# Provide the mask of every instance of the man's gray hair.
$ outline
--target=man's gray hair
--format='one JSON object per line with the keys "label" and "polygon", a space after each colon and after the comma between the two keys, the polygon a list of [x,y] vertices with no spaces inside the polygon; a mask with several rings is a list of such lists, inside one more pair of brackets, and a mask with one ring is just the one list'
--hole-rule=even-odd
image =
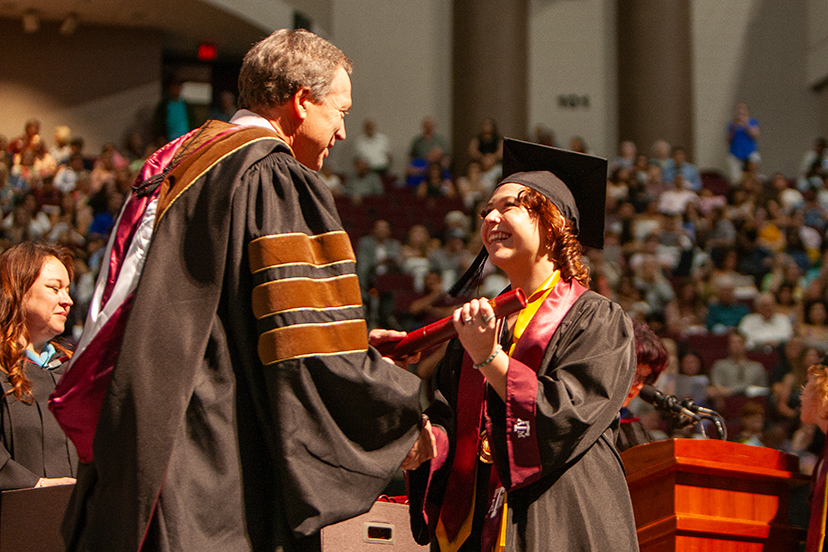
{"label": "man's gray hair", "polygon": [[239,107],[246,109],[282,105],[303,88],[309,88],[313,102],[321,101],[330,93],[332,82],[339,66],[351,73],[352,63],[341,50],[326,40],[308,31],[281,29],[256,44],[245,56],[239,76]]}

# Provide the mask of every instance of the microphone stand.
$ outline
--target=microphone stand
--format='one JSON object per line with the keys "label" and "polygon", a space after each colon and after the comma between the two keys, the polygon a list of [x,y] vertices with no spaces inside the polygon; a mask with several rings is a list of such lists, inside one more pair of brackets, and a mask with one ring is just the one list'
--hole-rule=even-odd
{"label": "microphone stand", "polygon": [[[693,400],[688,398],[682,401],[681,405],[687,410],[695,414],[697,421],[706,420],[711,421],[716,428],[718,437],[721,440],[727,440],[727,433],[724,420],[722,416],[718,412],[695,404]],[[703,424],[699,424],[703,427]]]}

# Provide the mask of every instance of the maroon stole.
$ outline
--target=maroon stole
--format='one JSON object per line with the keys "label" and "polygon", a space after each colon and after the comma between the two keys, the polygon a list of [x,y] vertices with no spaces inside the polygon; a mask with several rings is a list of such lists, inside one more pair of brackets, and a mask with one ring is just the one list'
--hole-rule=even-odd
{"label": "maroon stole", "polygon": [[[59,424],[75,446],[81,461],[90,463],[93,459],[93,442],[98,419],[109,385],[126,326],[134,295],[134,289],[98,331],[84,350],[75,356],[50,396],[49,407]],[[235,137],[237,142],[246,142],[274,132],[254,127],[247,127],[211,122],[168,144],[152,155],[144,165],[138,179],[139,183],[164,174],[166,169],[185,169],[205,151],[207,146]],[[145,213],[147,207],[155,196],[160,196],[156,222],[162,211],[161,201],[179,188],[170,188],[167,179],[151,193],[145,196],[133,193],[122,212],[111,236],[112,247],[108,262],[109,270],[102,294],[101,311],[109,300],[135,232]],[[226,148],[239,145],[235,142]],[[178,163],[179,154],[183,155]]]}
{"label": "maroon stole", "polygon": [[[455,453],[440,513],[440,517],[449,539],[453,542],[471,511],[482,416],[486,413],[486,422],[491,436],[491,422],[485,410],[487,387],[481,372],[473,369],[471,358],[465,353],[458,387]],[[576,301],[588,289],[572,279],[569,283],[558,281],[529,323],[515,347],[512,358],[531,368],[537,372],[550,341],[561,321]],[[496,465],[506,462],[511,465],[499,468],[511,474],[511,489],[540,478],[541,462],[537,446],[529,458],[513,459],[510,446],[509,458],[499,458],[496,454],[496,447],[491,446]],[[490,506],[483,532],[483,549],[487,550],[487,542],[493,544],[502,515],[499,509],[503,501],[498,498],[498,505]],[[497,469],[492,469],[488,489],[488,501],[490,505],[497,489],[501,486]],[[507,390],[511,385],[512,376],[508,376]],[[510,396],[507,402],[507,417],[509,410]],[[534,404],[535,396],[529,398]],[[507,419],[507,424],[514,422]]]}

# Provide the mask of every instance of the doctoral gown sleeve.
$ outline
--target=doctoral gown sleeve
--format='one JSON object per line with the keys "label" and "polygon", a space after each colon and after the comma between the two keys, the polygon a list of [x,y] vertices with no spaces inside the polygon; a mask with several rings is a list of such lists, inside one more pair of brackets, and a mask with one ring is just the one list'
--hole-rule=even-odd
{"label": "doctoral gown sleeve", "polygon": [[510,359],[507,377],[506,401],[502,400],[490,389],[487,402],[487,427],[493,438],[493,449],[500,478],[509,491],[539,480],[544,474],[563,470],[593,445],[615,420],[631,385],[635,369],[635,356],[631,323],[620,306],[587,291],[572,307],[549,342],[540,367],[531,367],[514,358]]}
{"label": "doctoral gown sleeve", "polygon": [[241,266],[247,271],[249,297],[238,297],[238,301],[252,306],[255,323],[254,335],[260,373],[251,376],[261,415],[270,428],[271,448],[279,474],[284,512],[291,530],[298,536],[312,535],[324,526],[367,511],[395,473],[417,438],[419,415],[419,378],[388,362],[368,344],[353,251],[348,235],[343,231],[330,194],[318,177],[285,153],[275,153],[248,170],[234,203],[246,214],[232,226],[241,243]]}

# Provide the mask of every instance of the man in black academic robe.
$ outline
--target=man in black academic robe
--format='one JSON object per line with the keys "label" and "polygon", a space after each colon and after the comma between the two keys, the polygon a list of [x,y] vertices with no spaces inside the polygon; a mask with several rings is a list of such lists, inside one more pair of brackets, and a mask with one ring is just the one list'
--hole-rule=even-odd
{"label": "man in black academic robe", "polygon": [[[51,399],[53,412],[77,445],[83,462],[64,526],[69,550],[314,550],[320,547],[318,533],[323,526],[366,512],[411,449],[419,432],[418,379],[386,361],[369,344],[350,241],[342,228],[329,191],[315,173],[333,142],[344,137],[343,116],[350,106],[349,62],[339,50],[310,32],[282,30],[261,42],[246,56],[240,81],[242,107],[230,124],[213,121],[159,150],[146,165],[112,235],[84,335],[72,366]],[[279,75],[286,99],[262,91],[275,80],[273,67],[293,64]],[[284,73],[293,71],[312,84],[286,85]],[[319,88],[312,73],[321,67],[329,86]]]}

